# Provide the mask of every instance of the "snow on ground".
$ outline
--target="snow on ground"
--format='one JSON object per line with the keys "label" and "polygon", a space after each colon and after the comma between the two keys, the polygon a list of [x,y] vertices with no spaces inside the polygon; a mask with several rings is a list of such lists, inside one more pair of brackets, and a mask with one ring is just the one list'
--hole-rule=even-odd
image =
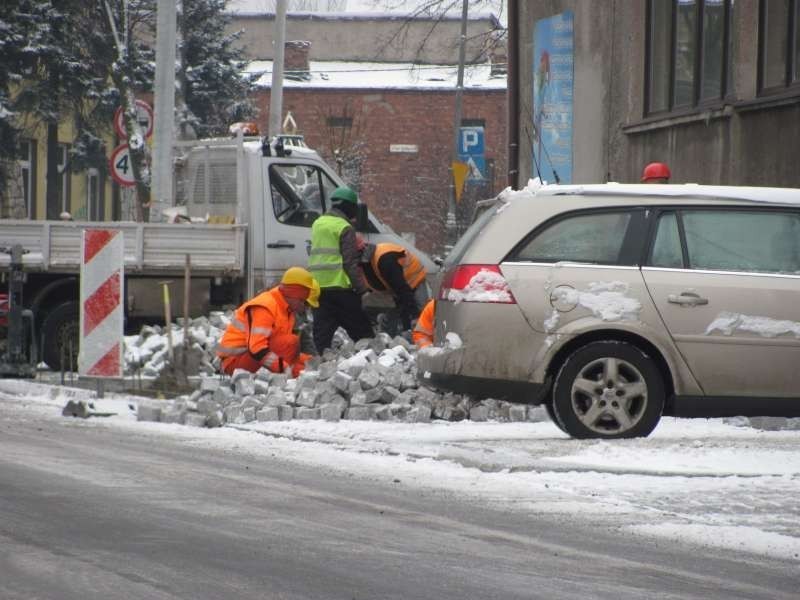
{"label": "snow on ground", "polygon": [[108,418],[76,419],[61,417],[61,410],[72,392],[68,389],[12,380],[0,380],[0,420],[60,420],[64,426],[114,428],[150,438],[164,437],[199,448],[212,448],[254,459],[269,459],[275,456],[383,482],[392,482],[448,496],[456,495],[510,510],[549,514],[566,519],[587,519],[594,524],[642,536],[665,538],[689,545],[741,552],[800,563],[800,439],[800,431],[765,431],[719,419],[695,420],[665,418],[653,434],[647,439],[609,441],[569,439],[550,422],[532,423],[457,422],[407,423],[371,421],[298,421],[270,422],[205,429],[162,423],[138,422],[131,407],[138,399],[117,395],[94,401],[96,411],[118,413]]}

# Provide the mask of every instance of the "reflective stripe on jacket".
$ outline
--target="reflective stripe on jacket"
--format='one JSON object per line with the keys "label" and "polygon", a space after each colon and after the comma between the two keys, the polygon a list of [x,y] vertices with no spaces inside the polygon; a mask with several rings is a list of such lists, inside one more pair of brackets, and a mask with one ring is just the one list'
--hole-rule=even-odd
{"label": "reflective stripe on jacket", "polygon": [[315,220],[312,227],[308,269],[319,283],[321,288],[337,287],[350,288],[352,283],[343,266],[343,258],[341,253],[340,240],[343,231],[350,226],[346,219],[326,213]]}
{"label": "reflective stripe on jacket", "polygon": [[420,314],[418,321],[412,333],[412,340],[418,347],[422,348],[433,344],[433,340],[435,324],[435,302],[432,298],[427,303]]}
{"label": "reflective stripe on jacket", "polygon": [[426,270],[417,257],[400,245],[391,243],[378,243],[370,260],[371,267],[375,274],[387,290],[392,290],[392,288],[382,275],[379,268],[379,261],[381,257],[387,253],[393,252],[402,254],[402,258],[398,259],[403,271],[403,276],[411,289],[416,289],[419,284],[424,280],[427,274]]}
{"label": "reflective stripe on jacket", "polygon": [[278,287],[274,287],[243,304],[234,312],[233,319],[226,329],[216,349],[217,355],[223,358],[240,355],[248,352],[252,355],[261,357],[259,362],[271,371],[280,371],[280,362],[276,354],[268,349],[270,337],[274,335],[292,333],[295,323],[295,318]]}

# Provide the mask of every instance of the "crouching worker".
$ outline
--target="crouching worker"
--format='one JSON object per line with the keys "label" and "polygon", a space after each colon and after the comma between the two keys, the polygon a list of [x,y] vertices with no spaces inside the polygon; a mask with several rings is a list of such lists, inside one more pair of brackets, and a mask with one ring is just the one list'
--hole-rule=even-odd
{"label": "crouching worker", "polygon": [[420,348],[432,345],[433,341],[435,322],[434,324],[435,314],[435,302],[433,298],[426,303],[412,332],[412,342]]}
{"label": "crouching worker", "polygon": [[231,321],[217,346],[217,354],[221,361],[221,372],[230,375],[236,369],[244,369],[254,373],[262,367],[276,373],[284,373],[289,367],[294,378],[298,376],[311,356],[300,352],[300,337],[294,333],[295,315],[304,313],[307,305],[317,308],[320,288],[318,283],[307,270],[299,267],[292,267],[285,272],[278,286],[261,293],[237,308]]}

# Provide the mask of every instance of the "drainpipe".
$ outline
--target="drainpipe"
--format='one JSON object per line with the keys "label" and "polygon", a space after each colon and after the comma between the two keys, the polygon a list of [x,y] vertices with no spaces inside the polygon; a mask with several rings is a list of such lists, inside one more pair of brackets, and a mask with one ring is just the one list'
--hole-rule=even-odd
{"label": "drainpipe", "polygon": [[513,189],[518,189],[519,171],[519,108],[520,104],[519,93],[519,34],[520,4],[519,0],[508,0],[507,8],[508,20],[507,83],[507,131],[508,149],[507,184]]}

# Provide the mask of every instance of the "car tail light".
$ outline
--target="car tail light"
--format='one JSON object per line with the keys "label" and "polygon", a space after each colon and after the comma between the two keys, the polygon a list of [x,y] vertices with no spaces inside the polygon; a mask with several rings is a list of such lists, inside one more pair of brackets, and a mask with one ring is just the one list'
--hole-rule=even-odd
{"label": "car tail light", "polygon": [[516,304],[513,294],[498,265],[463,264],[456,267],[446,272],[443,277],[439,293],[439,300],[458,302],[474,302],[493,303]]}

